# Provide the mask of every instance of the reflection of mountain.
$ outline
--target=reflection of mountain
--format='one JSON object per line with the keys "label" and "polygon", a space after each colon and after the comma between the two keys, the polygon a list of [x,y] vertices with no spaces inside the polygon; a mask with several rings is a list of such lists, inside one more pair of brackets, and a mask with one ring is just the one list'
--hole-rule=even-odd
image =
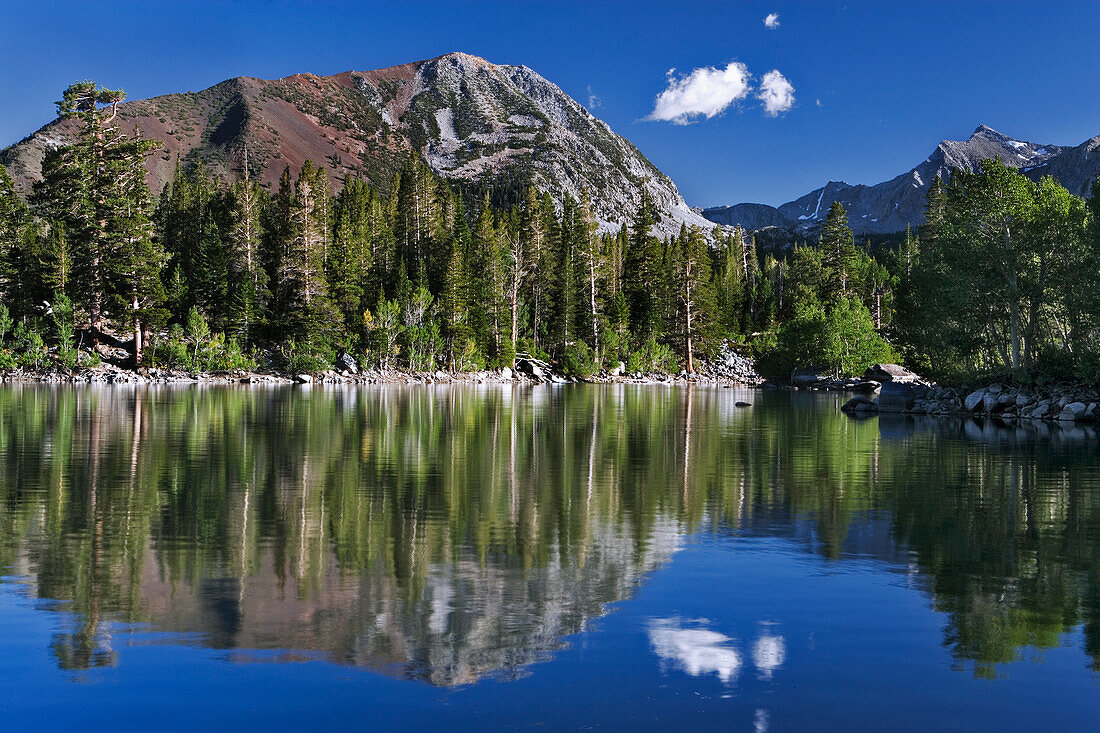
{"label": "reflection of mountain", "polygon": [[592,528],[593,546],[583,563],[554,553],[545,566],[525,569],[503,555],[484,563],[472,556],[429,565],[423,587],[412,593],[392,581],[383,564],[373,564],[351,578],[338,570],[334,558],[328,558],[320,590],[301,597],[294,578],[279,579],[270,552],[261,559],[259,571],[244,579],[206,579],[196,588],[175,588],[161,580],[153,567],[142,584],[144,612],[157,628],[181,632],[202,631],[205,643],[220,648],[304,650],[323,653],[328,660],[425,680],[440,686],[470,683],[491,672],[513,677],[562,646],[564,637],[580,632],[589,620],[603,614],[605,604],[630,597],[646,574],[665,562],[678,547],[676,527],[657,528],[639,551],[618,529],[606,524]]}
{"label": "reflection of mountain", "polygon": [[[450,686],[494,674],[514,676],[550,654],[612,603],[628,598],[697,529],[785,537],[831,559],[868,558],[918,574],[948,621],[947,642],[956,659],[985,675],[1023,647],[1057,645],[1064,631],[1083,624],[1088,655],[1100,661],[1100,456],[1059,438],[1019,444],[973,439],[964,427],[930,429],[857,423],[791,395],[758,393],[752,410],[735,409],[733,390],[594,387],[547,389],[387,388],[378,390],[52,389],[0,388],[0,566],[26,577],[34,596],[68,601],[77,623],[52,645],[59,664],[71,668],[121,663],[109,637],[113,622],[145,622],[246,659],[252,649],[284,650]],[[784,663],[778,631],[706,652],[713,662],[730,650],[764,676]],[[666,658],[685,666],[680,632],[700,629],[682,624],[657,629]],[[698,664],[733,679],[733,665]]]}

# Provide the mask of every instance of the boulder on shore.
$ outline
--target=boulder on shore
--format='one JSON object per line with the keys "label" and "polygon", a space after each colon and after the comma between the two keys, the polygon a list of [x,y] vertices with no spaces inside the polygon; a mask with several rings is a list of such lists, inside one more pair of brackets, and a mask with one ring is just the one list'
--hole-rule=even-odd
{"label": "boulder on shore", "polygon": [[965,397],[964,405],[967,411],[973,412],[979,409],[983,404],[986,394],[985,390],[976,390]]}
{"label": "boulder on shore", "polygon": [[809,367],[797,369],[791,374],[791,384],[795,387],[805,387],[810,386],[833,379],[833,371],[824,367]]}
{"label": "boulder on shore", "polygon": [[878,400],[878,407],[880,412],[904,412],[912,409],[918,396],[916,386],[910,383],[898,382],[886,382],[881,387]]}
{"label": "boulder on shore", "polygon": [[339,355],[336,360],[337,367],[344,371],[349,372],[352,374],[358,374],[359,368],[355,359],[348,353],[344,352]]}
{"label": "boulder on shore", "polygon": [[919,375],[897,364],[879,363],[871,366],[863,373],[863,380],[881,382],[879,383],[896,382],[912,382],[920,379]]}

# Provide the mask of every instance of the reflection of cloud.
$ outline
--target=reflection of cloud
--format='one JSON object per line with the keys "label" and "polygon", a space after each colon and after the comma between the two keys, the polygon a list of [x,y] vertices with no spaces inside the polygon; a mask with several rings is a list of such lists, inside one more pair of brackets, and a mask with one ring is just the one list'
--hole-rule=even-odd
{"label": "reflection of cloud", "polygon": [[782,636],[772,635],[766,633],[758,638],[754,644],[752,652],[753,662],[762,678],[770,679],[773,672],[785,662],[785,644]]}
{"label": "reflection of cloud", "polygon": [[754,733],[766,733],[769,726],[769,715],[767,710],[763,708],[759,708],[755,711],[754,720]]}
{"label": "reflection of cloud", "polygon": [[678,619],[656,619],[650,623],[649,638],[655,652],[661,658],[676,664],[689,675],[700,676],[713,673],[726,683],[734,680],[741,665],[741,658],[737,651],[728,645],[734,640],[723,634],[703,628],[684,628]]}

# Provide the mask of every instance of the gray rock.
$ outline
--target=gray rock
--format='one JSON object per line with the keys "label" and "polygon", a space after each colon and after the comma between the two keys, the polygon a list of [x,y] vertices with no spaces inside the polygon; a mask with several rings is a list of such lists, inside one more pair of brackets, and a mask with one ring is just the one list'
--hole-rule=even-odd
{"label": "gray rock", "polygon": [[516,363],[517,370],[530,376],[537,380],[545,378],[545,372],[540,366],[532,360],[526,359],[519,359]]}
{"label": "gray rock", "polygon": [[620,361],[617,365],[610,370],[610,375],[615,377],[621,376],[625,373],[626,369],[626,364]]}
{"label": "gray rock", "polygon": [[997,394],[988,390],[983,399],[982,406],[983,411],[989,413],[993,412],[999,405]]}
{"label": "gray rock", "polygon": [[1015,404],[1018,406],[1023,406],[1031,402],[1031,397],[1025,393],[1021,393],[1016,396]]}
{"label": "gray rock", "polygon": [[512,380],[513,374],[511,368],[507,367],[503,367],[500,371],[500,375],[503,380],[508,381]]}
{"label": "gray rock", "polygon": [[350,372],[352,374],[357,374],[359,370],[356,360],[348,353],[344,352],[339,355],[336,360],[336,365],[344,371]]}
{"label": "gray rock", "polygon": [[862,396],[854,396],[841,407],[841,411],[848,412],[875,411],[877,408],[874,402],[866,397]]}
{"label": "gray rock", "polygon": [[818,383],[830,380],[832,377],[832,371],[822,367],[807,367],[809,368],[796,369],[791,377],[791,385],[797,387],[808,387]]}
{"label": "gray rock", "polygon": [[912,384],[899,382],[888,382],[883,384],[879,392],[878,405],[880,412],[904,412],[912,409],[918,396],[918,392]]}
{"label": "gray rock", "polygon": [[917,374],[897,364],[891,364],[882,363],[873,365],[866,370],[862,379],[876,381],[882,383],[894,381],[897,382],[911,382],[920,378]]}
{"label": "gray rock", "polygon": [[986,392],[983,390],[978,390],[969,394],[965,399],[964,405],[967,411],[974,412],[981,407],[986,396]]}
{"label": "gray rock", "polygon": [[300,384],[311,384],[314,380],[312,376],[308,374],[298,374],[293,377],[293,381],[294,381]]}
{"label": "gray rock", "polygon": [[1063,411],[1072,413],[1076,416],[1085,413],[1087,406],[1082,402],[1073,402],[1065,404]]}

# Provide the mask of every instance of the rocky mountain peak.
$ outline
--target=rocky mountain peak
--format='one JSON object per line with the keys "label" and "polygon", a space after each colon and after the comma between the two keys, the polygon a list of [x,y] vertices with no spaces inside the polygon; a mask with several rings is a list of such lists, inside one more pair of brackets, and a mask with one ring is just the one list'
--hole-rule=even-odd
{"label": "rocky mountain peak", "polygon": [[[643,189],[666,214],[661,226],[673,232],[683,223],[711,226],[705,219],[690,210],[672,182],[634,147],[557,86],[525,66],[497,65],[472,54],[453,52],[435,58],[371,71],[351,71],[326,77],[303,73],[271,81],[240,76],[196,93],[174,94],[122,104],[118,116],[123,127],[140,126],[144,134],[164,142],[164,151],[149,161],[149,184],[159,193],[177,161],[203,160],[212,172],[233,179],[242,174],[246,149],[250,170],[266,187],[275,186],[284,167],[297,168],[308,158],[331,169],[336,190],[347,176],[363,176],[385,191],[410,151],[419,151],[436,173],[455,182],[472,184],[491,178],[524,185],[528,180],[558,200],[587,196],[605,230],[625,222],[642,199]],[[0,161],[8,166],[22,191],[39,177],[45,148],[73,138],[74,126],[60,119],[0,153]]]}
{"label": "rocky mountain peak", "polygon": [[1041,144],[1015,139],[981,123],[966,140],[942,140],[928,158],[910,170],[884,182],[870,186],[833,181],[777,208],[758,204],[709,208],[703,214],[711,221],[728,225],[739,224],[748,228],[784,227],[797,236],[809,236],[824,220],[833,201],[841,201],[848,213],[850,225],[856,234],[877,234],[898,232],[922,224],[927,190],[937,176],[946,181],[955,169],[974,171],[987,159],[997,159],[1036,181],[1045,174],[1053,176],[1072,193],[1079,196],[1089,196],[1092,181],[1100,174],[1099,136],[1074,147]]}

